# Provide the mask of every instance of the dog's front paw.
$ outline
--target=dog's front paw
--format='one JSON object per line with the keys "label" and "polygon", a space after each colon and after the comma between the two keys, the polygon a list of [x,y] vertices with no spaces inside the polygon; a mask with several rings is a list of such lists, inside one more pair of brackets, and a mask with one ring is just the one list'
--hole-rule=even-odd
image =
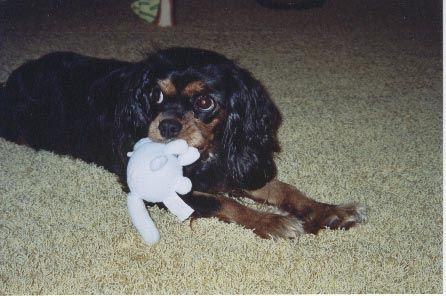
{"label": "dog's front paw", "polygon": [[328,228],[329,229],[336,229],[347,230],[354,226],[358,224],[365,223],[367,220],[367,206],[360,204],[348,204],[336,206],[330,205],[318,211],[316,211],[308,216],[308,219],[305,219],[304,226],[305,232],[317,234],[320,229]]}
{"label": "dog's front paw", "polygon": [[324,226],[331,229],[343,229],[347,230],[357,224],[366,222],[367,218],[367,210],[366,206],[359,204],[348,204],[346,205],[342,205],[334,207],[329,215],[324,222]]}
{"label": "dog's front paw", "polygon": [[296,238],[305,232],[304,230],[302,221],[295,217],[291,215],[272,213],[265,213],[259,220],[256,224],[256,227],[253,232],[263,238],[269,239],[286,238]]}

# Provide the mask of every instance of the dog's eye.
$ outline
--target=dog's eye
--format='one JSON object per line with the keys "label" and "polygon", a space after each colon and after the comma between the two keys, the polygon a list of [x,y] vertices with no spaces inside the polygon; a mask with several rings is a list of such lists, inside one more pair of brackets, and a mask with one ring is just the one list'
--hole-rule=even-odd
{"label": "dog's eye", "polygon": [[159,88],[156,88],[152,91],[151,96],[152,101],[154,101],[158,104],[160,104],[162,103],[164,99],[164,95],[163,94]]}
{"label": "dog's eye", "polygon": [[162,92],[160,91],[156,102],[157,104],[161,104],[163,101],[164,97]]}
{"label": "dog's eye", "polygon": [[208,111],[213,109],[215,105],[215,104],[214,100],[208,97],[204,96],[200,96],[195,102],[194,104],[196,108],[202,111]]}

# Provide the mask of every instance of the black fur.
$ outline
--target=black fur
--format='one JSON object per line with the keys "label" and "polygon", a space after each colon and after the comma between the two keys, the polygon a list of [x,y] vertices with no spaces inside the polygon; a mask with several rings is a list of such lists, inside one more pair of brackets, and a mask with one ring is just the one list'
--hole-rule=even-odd
{"label": "black fur", "polygon": [[277,152],[280,150],[276,136],[277,130],[281,122],[281,118],[279,113],[261,84],[256,80],[246,71],[236,67],[232,71],[232,81],[230,83],[233,87],[231,94],[228,101],[228,116],[223,135],[223,146],[231,185],[236,188],[251,189],[257,189],[263,186],[268,181],[275,177],[277,172],[275,163],[273,157],[273,152]]}
{"label": "black fur", "polygon": [[[185,169],[185,175],[191,178],[195,190],[206,192],[229,191],[237,189],[255,189],[261,187],[276,176],[276,167],[273,158],[279,147],[276,136],[281,119],[279,112],[260,83],[251,74],[220,54],[204,50],[187,48],[170,48],[154,52],[143,61],[134,63],[88,57],[72,53],[52,53],[24,64],[12,73],[7,81],[0,89],[0,136],[12,141],[24,143],[36,149],[43,149],[93,162],[118,175],[125,184],[127,153],[140,138],[147,136],[149,124],[162,109],[154,103],[153,92],[158,80],[169,77],[179,85],[190,78],[204,81],[217,102],[226,112],[226,117],[220,126],[216,128],[213,143],[213,157],[205,157]],[[206,208],[211,211],[219,206],[186,197],[190,204],[205,216]],[[192,108],[187,102],[171,102],[170,109],[180,115]],[[211,121],[215,114],[200,114],[195,116],[204,122]]]}

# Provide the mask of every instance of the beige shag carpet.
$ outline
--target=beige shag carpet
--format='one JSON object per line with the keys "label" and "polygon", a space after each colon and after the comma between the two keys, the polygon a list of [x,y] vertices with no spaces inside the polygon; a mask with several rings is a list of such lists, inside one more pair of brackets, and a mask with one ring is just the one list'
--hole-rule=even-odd
{"label": "beige shag carpet", "polygon": [[201,47],[218,51],[237,60],[262,80],[284,115],[280,135],[283,151],[277,158],[280,179],[295,184],[309,195],[325,202],[340,203],[359,201],[370,207],[368,224],[348,231],[324,231],[317,236],[308,235],[294,241],[286,240],[271,241],[259,239],[250,231],[232,224],[225,224],[212,219],[198,220],[190,228],[189,223],[179,223],[171,214],[155,208],[150,210],[161,232],[161,243],[152,247],[144,245],[130,222],[126,207],[126,197],[113,175],[96,166],[43,151],[38,152],[0,139],[0,294],[167,294],[376,293],[442,293],[442,104],[441,5],[439,1],[394,1],[328,0],[323,8],[304,11],[275,11],[261,7],[254,1],[177,1],[177,27],[163,29],[147,24],[132,13],[129,1],[44,1],[7,1],[0,6],[0,81],[4,81],[13,68],[28,60],[54,50],[68,50],[96,56],[136,60],[153,45],[162,47],[172,45]]}

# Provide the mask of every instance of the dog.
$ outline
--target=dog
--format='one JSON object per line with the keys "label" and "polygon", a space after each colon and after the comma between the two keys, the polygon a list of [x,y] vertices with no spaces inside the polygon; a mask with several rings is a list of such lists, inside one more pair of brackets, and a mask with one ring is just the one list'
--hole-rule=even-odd
{"label": "dog", "polygon": [[[194,218],[215,217],[223,221],[237,223],[252,231],[262,238],[295,238],[304,233],[317,234],[320,229],[347,229],[366,221],[366,207],[359,204],[335,205],[318,202],[306,196],[295,187],[277,180],[277,169],[274,158],[280,150],[277,134],[281,121],[281,114],[263,86],[252,74],[221,54],[203,49],[174,47],[155,50],[139,63],[89,57],[69,52],[55,52],[25,63],[13,72],[0,89],[0,135],[10,141],[92,162],[116,174],[125,187],[127,155],[137,140],[147,136],[158,142],[166,142],[176,139],[184,139],[190,145],[199,149],[201,156],[197,162],[184,168],[184,175],[192,180],[193,191],[181,198],[195,210]],[[278,211],[259,211],[241,203],[235,197],[241,197],[274,206]]]}

